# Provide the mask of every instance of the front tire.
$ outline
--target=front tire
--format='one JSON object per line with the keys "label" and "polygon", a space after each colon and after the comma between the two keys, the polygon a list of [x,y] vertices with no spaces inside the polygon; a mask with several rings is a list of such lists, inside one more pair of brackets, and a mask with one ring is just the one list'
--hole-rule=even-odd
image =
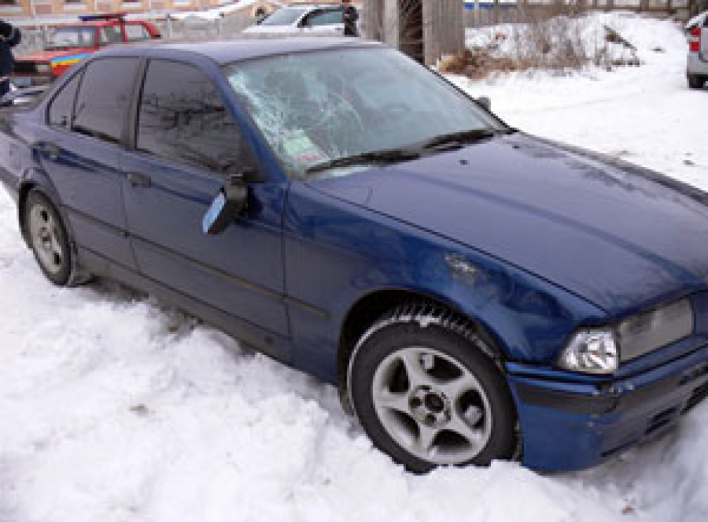
{"label": "front tire", "polygon": [[74,261],[67,231],[59,214],[48,198],[34,189],[28,196],[25,206],[24,220],[31,249],[40,268],[46,277],[57,286],[67,286],[70,281]]}
{"label": "front tire", "polygon": [[443,323],[429,324],[400,317],[394,312],[373,327],[358,346],[350,362],[348,383],[351,402],[362,426],[377,447],[413,472],[426,472],[440,465],[489,465],[493,459],[511,459],[516,448],[516,413],[512,397],[500,371],[489,356],[489,346],[476,334],[465,335]]}

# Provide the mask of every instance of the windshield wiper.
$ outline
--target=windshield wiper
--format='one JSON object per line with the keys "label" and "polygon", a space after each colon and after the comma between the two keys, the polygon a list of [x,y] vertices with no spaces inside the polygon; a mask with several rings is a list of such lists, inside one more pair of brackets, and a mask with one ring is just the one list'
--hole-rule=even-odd
{"label": "windshield wiper", "polygon": [[313,165],[306,170],[307,174],[318,172],[332,168],[372,163],[390,163],[406,161],[416,159],[420,157],[420,153],[414,150],[397,148],[363,153],[347,157],[338,158]]}
{"label": "windshield wiper", "polygon": [[496,135],[497,131],[490,129],[475,129],[436,136],[425,142],[420,146],[424,149],[434,149],[443,145],[451,144],[455,145],[459,145],[490,138]]}

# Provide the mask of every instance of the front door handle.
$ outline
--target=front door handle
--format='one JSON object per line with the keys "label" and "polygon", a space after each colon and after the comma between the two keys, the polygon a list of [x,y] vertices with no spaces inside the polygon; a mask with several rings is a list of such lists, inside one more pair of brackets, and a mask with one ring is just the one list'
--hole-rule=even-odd
{"label": "front door handle", "polygon": [[127,180],[132,187],[151,187],[151,181],[150,177],[141,173],[131,172],[127,174]]}

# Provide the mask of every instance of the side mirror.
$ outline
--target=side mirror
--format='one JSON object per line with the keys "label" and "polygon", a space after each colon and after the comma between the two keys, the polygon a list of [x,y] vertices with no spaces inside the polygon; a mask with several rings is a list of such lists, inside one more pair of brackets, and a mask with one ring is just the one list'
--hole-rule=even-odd
{"label": "side mirror", "polygon": [[248,197],[248,188],[243,174],[230,176],[228,181],[221,189],[215,198],[204,216],[202,223],[202,228],[204,233],[210,235],[215,235],[221,233],[235,218],[246,210]]}
{"label": "side mirror", "polygon": [[491,111],[491,101],[489,97],[485,96],[480,97],[475,100],[486,109],[486,110]]}

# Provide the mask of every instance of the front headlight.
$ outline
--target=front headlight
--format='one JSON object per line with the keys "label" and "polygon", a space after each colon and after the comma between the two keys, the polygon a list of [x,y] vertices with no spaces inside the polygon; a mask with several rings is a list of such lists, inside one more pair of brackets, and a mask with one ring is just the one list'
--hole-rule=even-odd
{"label": "front headlight", "polygon": [[41,73],[45,73],[50,72],[50,65],[45,63],[41,63],[43,64],[37,64],[36,67],[37,72]]}
{"label": "front headlight", "polygon": [[614,333],[610,330],[602,329],[594,329],[576,332],[563,350],[558,360],[558,365],[563,368],[572,371],[595,374],[609,374],[618,369],[619,352]]}

